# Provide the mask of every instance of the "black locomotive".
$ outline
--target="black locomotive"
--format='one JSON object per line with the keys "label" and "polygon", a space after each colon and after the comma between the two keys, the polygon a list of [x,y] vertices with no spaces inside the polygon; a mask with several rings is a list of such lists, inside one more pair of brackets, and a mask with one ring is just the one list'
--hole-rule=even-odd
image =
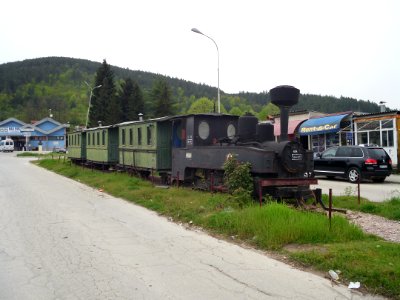
{"label": "black locomotive", "polygon": [[[276,143],[274,134],[273,125],[268,123],[258,123],[258,119],[252,115],[247,115],[237,118],[233,116],[221,115],[201,115],[179,116],[172,119],[174,135],[172,151],[172,174],[177,180],[202,184],[206,182],[211,186],[221,186],[223,179],[223,165],[229,155],[234,155],[240,162],[249,162],[251,166],[251,172],[254,179],[255,191],[263,195],[268,194],[274,197],[288,197],[299,198],[308,196],[310,192],[309,185],[317,183],[315,179],[304,176],[313,171],[313,152],[305,149],[300,142],[288,140],[288,117],[289,109],[298,102],[299,90],[290,86],[279,86],[270,91],[271,101],[281,109],[281,131],[280,140]],[[174,143],[179,135],[183,137],[183,143]]]}

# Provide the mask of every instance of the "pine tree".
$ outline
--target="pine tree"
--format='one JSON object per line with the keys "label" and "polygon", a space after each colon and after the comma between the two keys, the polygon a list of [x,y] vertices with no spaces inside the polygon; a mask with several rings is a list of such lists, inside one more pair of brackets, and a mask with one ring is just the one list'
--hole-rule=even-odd
{"label": "pine tree", "polygon": [[116,87],[114,81],[114,75],[111,69],[110,64],[109,66],[104,58],[102,65],[99,68],[96,73],[95,82],[95,86],[101,85],[101,87],[93,90],[92,105],[90,109],[89,119],[89,123],[90,127],[94,127],[98,126],[98,122],[101,121],[103,125],[108,125],[118,123],[120,120],[120,106],[116,97]]}
{"label": "pine tree", "polygon": [[122,90],[121,91],[119,97],[121,108],[121,120],[122,122],[126,121],[130,121],[138,119],[138,114],[140,113],[144,114],[144,100],[142,91],[136,81],[129,78],[127,78],[121,85]]}
{"label": "pine tree", "polygon": [[173,113],[173,105],[171,95],[171,90],[167,82],[163,79],[159,79],[154,82],[152,90],[151,95],[152,100],[155,105],[154,114],[155,112],[155,117],[160,117],[170,115],[174,114]]}

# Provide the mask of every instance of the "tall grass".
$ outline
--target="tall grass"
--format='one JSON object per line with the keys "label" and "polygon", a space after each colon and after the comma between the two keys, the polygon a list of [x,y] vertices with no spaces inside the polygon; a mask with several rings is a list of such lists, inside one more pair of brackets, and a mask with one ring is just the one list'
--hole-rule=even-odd
{"label": "tall grass", "polygon": [[249,240],[255,243],[262,248],[277,249],[289,244],[316,244],[340,242],[359,240],[365,240],[373,237],[368,237],[356,226],[349,224],[347,220],[340,216],[334,216],[332,220],[332,230],[330,230],[329,221],[325,215],[311,212],[307,212],[295,210],[283,204],[271,203],[260,208],[255,206],[236,211],[217,213],[210,217],[207,224],[210,228],[218,230],[230,235],[236,235],[241,239]]}

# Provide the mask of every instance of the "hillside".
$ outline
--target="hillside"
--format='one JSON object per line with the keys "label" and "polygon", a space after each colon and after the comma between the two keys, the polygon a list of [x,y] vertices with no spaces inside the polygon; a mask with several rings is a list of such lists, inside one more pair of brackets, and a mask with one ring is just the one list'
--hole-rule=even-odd
{"label": "hillside", "polygon": [[[92,84],[94,80],[94,76],[101,63],[87,60],[61,57],[47,57],[3,64],[0,65],[0,121],[10,117],[15,117],[26,122],[43,118],[51,109],[55,119],[73,124],[82,124],[85,119],[89,94],[89,90],[85,82]],[[217,93],[217,88],[184,80],[147,72],[114,67],[112,67],[117,85],[125,78],[131,78],[137,82],[144,92],[145,101],[150,101],[148,95],[156,78],[160,76],[165,78],[171,88],[174,101],[177,108],[177,113],[185,112],[196,99],[203,97],[214,99]],[[379,108],[377,104],[368,101],[364,101],[351,98],[338,98],[329,96],[309,95],[301,95],[299,103],[294,110],[315,110],[329,113],[340,111],[351,111],[378,112]],[[245,92],[237,94],[228,94],[221,92],[221,101],[228,112],[237,105],[258,113],[269,101],[268,93],[255,93]]]}

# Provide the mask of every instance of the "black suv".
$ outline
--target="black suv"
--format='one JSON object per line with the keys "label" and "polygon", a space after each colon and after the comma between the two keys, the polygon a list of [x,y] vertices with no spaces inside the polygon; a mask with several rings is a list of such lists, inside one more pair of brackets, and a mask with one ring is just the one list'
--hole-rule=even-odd
{"label": "black suv", "polygon": [[332,178],[336,176],[347,178],[350,182],[355,183],[364,179],[371,179],[375,182],[383,182],[387,176],[391,175],[392,169],[392,162],[388,154],[383,148],[367,146],[340,146],[330,148],[323,152],[316,155],[314,159],[314,175],[325,175],[329,178]]}

